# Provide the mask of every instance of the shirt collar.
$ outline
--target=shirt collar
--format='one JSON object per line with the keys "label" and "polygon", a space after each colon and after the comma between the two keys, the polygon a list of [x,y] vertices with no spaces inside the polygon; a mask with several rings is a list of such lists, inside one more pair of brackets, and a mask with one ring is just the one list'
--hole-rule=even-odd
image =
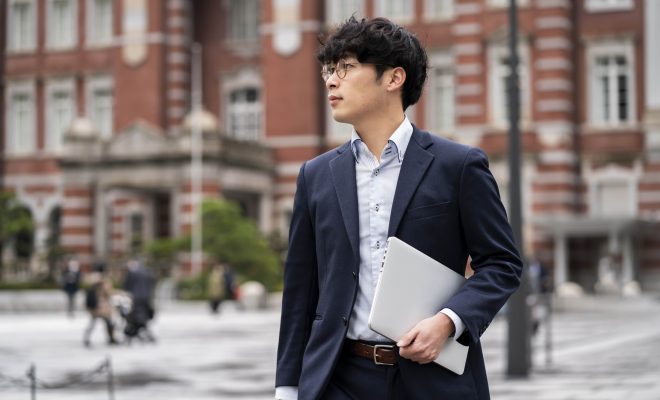
{"label": "shirt collar", "polygon": [[[392,134],[388,140],[388,143],[392,142],[398,152],[398,156],[399,162],[402,162],[406,150],[412,136],[413,127],[406,115],[403,121]],[[359,150],[358,141],[363,142],[356,130],[353,128],[351,136],[351,149],[356,160],[358,160],[358,154]]]}

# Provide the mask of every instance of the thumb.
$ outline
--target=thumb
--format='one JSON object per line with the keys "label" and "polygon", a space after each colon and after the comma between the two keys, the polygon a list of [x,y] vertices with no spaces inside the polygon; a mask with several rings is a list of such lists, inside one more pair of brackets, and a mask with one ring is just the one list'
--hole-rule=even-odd
{"label": "thumb", "polygon": [[417,329],[413,329],[407,333],[397,342],[397,346],[401,348],[401,347],[405,347],[409,345],[413,342],[417,335]]}

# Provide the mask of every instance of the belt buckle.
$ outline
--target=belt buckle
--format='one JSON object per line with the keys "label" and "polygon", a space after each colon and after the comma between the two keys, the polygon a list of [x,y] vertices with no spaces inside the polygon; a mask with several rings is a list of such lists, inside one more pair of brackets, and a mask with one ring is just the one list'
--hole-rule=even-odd
{"label": "belt buckle", "polygon": [[373,346],[373,360],[376,365],[392,366],[395,364],[393,363],[379,362],[378,357],[377,351],[379,348],[392,350],[394,347],[394,345],[387,345],[377,344]]}

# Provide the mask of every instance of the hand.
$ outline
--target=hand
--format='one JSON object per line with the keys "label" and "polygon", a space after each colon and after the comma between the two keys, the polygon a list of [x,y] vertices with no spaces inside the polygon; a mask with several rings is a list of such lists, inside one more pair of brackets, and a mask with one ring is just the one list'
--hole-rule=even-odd
{"label": "hand", "polygon": [[439,354],[446,340],[454,331],[454,325],[451,319],[443,313],[439,313],[434,316],[421,321],[400,339],[397,344],[401,356],[421,364],[429,363],[435,360]]}

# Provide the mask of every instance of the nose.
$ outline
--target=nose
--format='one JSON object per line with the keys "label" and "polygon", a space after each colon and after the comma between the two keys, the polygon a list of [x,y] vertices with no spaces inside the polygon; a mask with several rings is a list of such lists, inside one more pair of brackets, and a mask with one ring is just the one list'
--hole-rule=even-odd
{"label": "nose", "polygon": [[339,80],[335,70],[335,72],[332,73],[325,82],[325,84],[326,88],[330,89],[331,88],[336,88],[338,85]]}

